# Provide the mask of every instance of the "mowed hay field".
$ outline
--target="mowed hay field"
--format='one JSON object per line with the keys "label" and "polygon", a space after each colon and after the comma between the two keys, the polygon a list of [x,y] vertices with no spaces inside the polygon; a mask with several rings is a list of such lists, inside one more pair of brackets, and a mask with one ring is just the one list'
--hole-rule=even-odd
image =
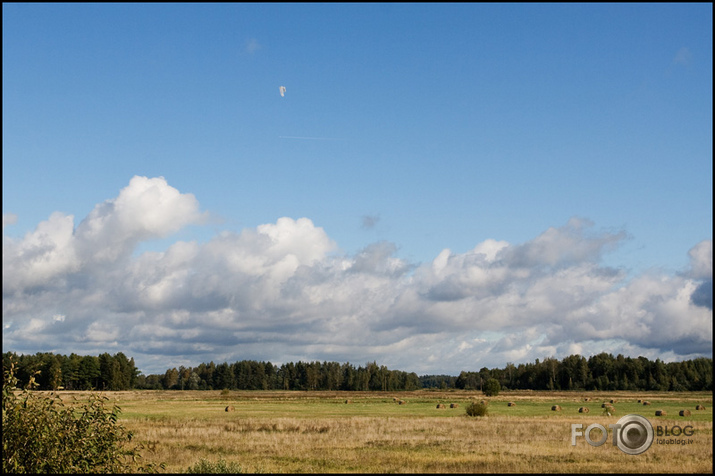
{"label": "mowed hay field", "polygon": [[[142,454],[147,462],[166,463],[166,472],[184,472],[200,460],[237,462],[244,472],[354,472],[358,473],[407,472],[575,472],[712,473],[712,393],[542,392],[503,392],[497,397],[487,398],[478,392],[456,391],[437,392],[431,391],[385,393],[369,392],[232,391],[226,396],[217,391],[130,391],[103,393],[122,408],[120,423],[135,433],[135,441],[145,444]],[[678,437],[692,442],[684,445],[659,443],[657,435],[650,449],[639,455],[628,455],[613,445],[610,429],[608,442],[598,447],[590,446],[583,437],[578,438],[576,446],[571,446],[571,423],[582,423],[584,429],[593,422],[607,427],[628,413],[646,416],[654,427],[693,426],[694,435]],[[489,412],[487,417],[467,417],[464,409],[470,402],[489,401]],[[612,400],[615,414],[605,415],[601,404]],[[82,399],[82,393],[62,392],[63,399],[74,395]],[[678,417],[679,410],[691,411],[688,417]],[[655,417],[656,410],[666,411],[667,417]],[[579,413],[578,408],[589,407],[590,413]],[[644,405],[637,400],[647,400],[651,405]],[[705,410],[696,410],[696,405],[704,405]],[[551,410],[558,404],[560,411]]]}

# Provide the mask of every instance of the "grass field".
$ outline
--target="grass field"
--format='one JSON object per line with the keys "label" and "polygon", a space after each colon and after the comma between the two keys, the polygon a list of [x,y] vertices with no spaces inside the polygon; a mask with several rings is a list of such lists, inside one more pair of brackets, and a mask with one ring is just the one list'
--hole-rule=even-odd
{"label": "grass field", "polygon": [[[219,391],[129,391],[104,393],[122,408],[121,424],[135,433],[136,440],[147,445],[142,453],[146,461],[166,463],[166,472],[184,472],[200,460],[237,462],[244,472],[528,472],[573,472],[712,473],[712,393],[546,392],[507,392],[488,399],[478,392],[456,391],[422,391],[398,393],[235,391],[223,396]],[[628,413],[646,416],[654,428],[693,427],[693,436],[680,435],[677,439],[687,444],[668,444],[657,436],[649,449],[640,455],[628,455],[613,445],[610,438],[601,446],[591,446],[581,437],[571,446],[571,423],[582,423],[584,428],[593,423],[609,426]],[[489,412],[487,417],[467,417],[464,409],[471,401],[489,400]],[[613,400],[616,414],[605,415],[601,403]],[[678,411],[691,410],[691,417],[679,417]],[[655,417],[655,410],[666,410],[667,417]],[[588,406],[590,413],[577,413],[580,406]],[[552,405],[561,405],[561,411],[551,411]],[[644,406],[637,400],[648,400],[651,405]],[[63,398],[72,396],[72,392],[62,392]],[[706,410],[695,410],[697,404],[705,406]],[[438,403],[446,404],[446,408],[436,409]],[[235,411],[224,411],[229,404]],[[400,406],[395,399],[404,400]]]}

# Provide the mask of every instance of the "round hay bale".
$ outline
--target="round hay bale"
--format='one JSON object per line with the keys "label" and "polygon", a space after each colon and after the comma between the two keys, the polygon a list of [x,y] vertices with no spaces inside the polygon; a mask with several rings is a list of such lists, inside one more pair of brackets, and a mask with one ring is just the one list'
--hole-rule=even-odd
{"label": "round hay bale", "polygon": [[640,403],[638,404],[642,403],[642,399],[638,399],[637,403]]}
{"label": "round hay bale", "polygon": [[667,412],[662,410],[656,410],[655,412],[655,416],[667,416]]}
{"label": "round hay bale", "polygon": [[682,410],[679,412],[679,416],[683,417],[687,417],[692,415],[691,414],[690,410]]}
{"label": "round hay bale", "polygon": [[584,397],[583,401],[586,402],[590,401],[590,397]]}
{"label": "round hay bale", "polygon": [[516,406],[516,403],[512,402],[508,402],[508,406],[511,407]]}
{"label": "round hay bale", "polygon": [[558,405],[553,405],[551,408],[552,411],[561,411],[561,407]]}
{"label": "round hay bale", "polygon": [[490,402],[486,400],[482,400],[479,402],[483,405],[488,405],[489,403]]}
{"label": "round hay bale", "polygon": [[601,408],[606,408],[606,406],[610,405],[604,402],[603,404],[602,402]]}
{"label": "round hay bale", "polygon": [[230,406],[230,405],[225,407],[225,412],[233,412],[235,410],[234,406]]}
{"label": "round hay bale", "polygon": [[455,403],[451,403],[450,406],[450,408],[458,408],[459,406],[459,404]]}
{"label": "round hay bale", "polygon": [[403,405],[407,403],[406,402],[402,400],[399,400],[398,403],[399,405]]}
{"label": "round hay bale", "polygon": [[446,408],[446,405],[442,404],[437,404],[436,408],[438,409],[442,409]]}
{"label": "round hay bale", "polygon": [[702,405],[697,405],[696,408],[696,410],[705,410],[706,408]]}
{"label": "round hay bale", "polygon": [[580,407],[578,411],[580,413],[589,413],[590,411],[588,407]]}
{"label": "round hay bale", "polygon": [[642,404],[645,405],[651,405],[651,402],[647,401],[643,401]]}
{"label": "round hay bale", "polygon": [[345,404],[349,404],[353,402],[352,401],[348,399],[346,399],[345,402]]}

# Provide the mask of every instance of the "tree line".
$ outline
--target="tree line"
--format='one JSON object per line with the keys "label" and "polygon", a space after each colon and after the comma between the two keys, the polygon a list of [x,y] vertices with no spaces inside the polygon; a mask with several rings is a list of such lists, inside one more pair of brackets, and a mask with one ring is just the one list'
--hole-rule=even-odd
{"label": "tree line", "polygon": [[34,355],[18,355],[12,352],[5,352],[3,356],[3,368],[6,372],[10,367],[10,361],[15,362],[15,375],[19,386],[24,388],[33,376],[39,390],[128,390],[136,388],[140,373],[136,367],[133,358],[127,358],[122,352],[112,355],[105,353],[98,356],[81,356],[73,353],[69,356],[50,353],[38,353]]}
{"label": "tree line", "polygon": [[576,354],[560,360],[552,358],[516,365],[509,363],[503,368],[483,368],[478,371],[462,371],[459,376],[439,375],[423,375],[390,369],[373,361],[357,367],[349,363],[325,362],[290,362],[278,366],[269,362],[246,360],[229,363],[202,363],[195,367],[172,368],[161,374],[145,375],[138,371],[133,360],[120,352],[114,355],[105,353],[98,356],[60,355],[49,353],[22,355],[9,352],[3,354],[3,367],[8,369],[10,360],[14,361],[19,386],[26,385],[34,374],[39,389],[96,390],[158,389],[169,390],[318,390],[385,391],[415,390],[425,388],[481,390],[489,379],[496,379],[504,389],[557,390],[712,391],[712,358],[698,358],[686,361],[665,363],[659,359],[652,361],[644,357],[633,358],[603,353],[586,358]]}
{"label": "tree line", "polygon": [[491,369],[483,368],[478,372],[462,372],[453,382],[454,388],[467,389],[480,389],[489,378],[497,379],[503,389],[553,390],[586,390],[667,391],[712,391],[713,371],[712,358],[699,358],[678,362],[665,363],[659,359],[652,361],[644,357],[630,358],[620,354],[615,357],[611,354],[604,352],[587,358],[579,355],[571,355],[561,360],[547,358],[542,361],[538,359],[533,363],[515,365],[509,362],[503,369]]}
{"label": "tree line", "polygon": [[380,391],[415,390],[423,387],[417,374],[396,370],[390,370],[385,366],[379,366],[375,361],[356,367],[349,363],[325,362],[291,362],[278,366],[268,362],[243,360],[233,363],[203,363],[195,367],[182,367],[169,369],[162,375],[149,375],[144,378],[139,377],[138,388],[192,390],[217,389],[244,390],[319,390]]}

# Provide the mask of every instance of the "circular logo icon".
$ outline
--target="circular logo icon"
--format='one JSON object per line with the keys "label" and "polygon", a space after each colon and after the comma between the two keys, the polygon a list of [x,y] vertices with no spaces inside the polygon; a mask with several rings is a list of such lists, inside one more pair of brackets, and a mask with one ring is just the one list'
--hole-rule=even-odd
{"label": "circular logo icon", "polygon": [[637,455],[642,453],[649,449],[654,439],[654,434],[652,425],[646,418],[635,414],[631,414],[623,417],[616,422],[620,425],[617,441],[617,445],[620,450],[631,455]]}

